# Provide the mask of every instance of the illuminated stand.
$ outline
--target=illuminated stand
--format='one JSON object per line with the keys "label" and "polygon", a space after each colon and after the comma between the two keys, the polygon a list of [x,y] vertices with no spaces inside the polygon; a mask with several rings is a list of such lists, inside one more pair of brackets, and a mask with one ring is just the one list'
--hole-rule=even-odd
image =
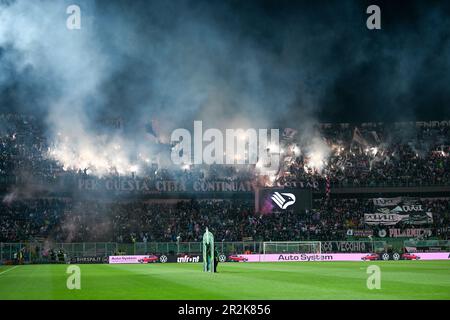
{"label": "illuminated stand", "polygon": [[207,227],[206,230],[203,236],[203,262],[204,272],[214,272],[214,237],[212,233],[208,231]]}

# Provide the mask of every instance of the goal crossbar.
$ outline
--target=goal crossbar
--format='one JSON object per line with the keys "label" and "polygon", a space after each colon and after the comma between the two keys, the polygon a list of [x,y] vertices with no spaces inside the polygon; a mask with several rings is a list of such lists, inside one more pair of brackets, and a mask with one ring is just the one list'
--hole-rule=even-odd
{"label": "goal crossbar", "polygon": [[280,253],[312,253],[321,254],[321,241],[272,241],[270,242],[263,242],[263,254]]}

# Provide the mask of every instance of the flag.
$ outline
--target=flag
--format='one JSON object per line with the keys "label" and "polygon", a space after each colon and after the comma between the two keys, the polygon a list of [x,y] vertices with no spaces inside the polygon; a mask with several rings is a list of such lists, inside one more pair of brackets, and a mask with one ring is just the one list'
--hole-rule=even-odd
{"label": "flag", "polygon": [[377,133],[375,132],[377,131],[371,131],[372,136],[375,141],[377,145],[380,144],[381,141],[380,140]]}
{"label": "flag", "polygon": [[353,134],[352,144],[354,142],[355,142],[359,144],[364,146],[368,146],[368,144],[367,140],[363,137],[361,133],[357,127],[355,127]]}
{"label": "flag", "polygon": [[292,128],[285,128],[282,135],[283,139],[287,140],[288,139],[293,139],[295,135],[296,135],[298,131]]}

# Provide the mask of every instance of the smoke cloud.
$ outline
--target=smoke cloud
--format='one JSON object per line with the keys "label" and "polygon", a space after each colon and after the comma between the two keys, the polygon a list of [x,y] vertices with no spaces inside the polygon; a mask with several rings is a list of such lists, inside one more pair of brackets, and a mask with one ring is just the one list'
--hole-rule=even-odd
{"label": "smoke cloud", "polygon": [[[101,1],[1,0],[0,5],[0,107],[2,112],[27,112],[42,116],[48,130],[47,134],[54,146],[48,155],[61,161],[68,168],[94,167],[101,174],[113,167],[120,173],[137,171],[140,162],[151,162],[158,150],[154,140],[144,130],[150,119],[159,119],[163,138],[177,127],[192,128],[193,120],[202,120],[208,127],[225,128],[247,127],[266,128],[295,127],[314,143],[310,128],[318,121],[379,121],[381,116],[391,120],[397,115],[413,119],[418,116],[450,116],[448,91],[450,59],[448,5],[436,4],[425,7],[421,2],[411,2],[406,9],[382,3],[382,30],[373,33],[365,28],[365,3],[353,1],[336,1],[320,7],[309,3],[245,1]],[[75,3],[81,7],[81,30],[66,29],[66,7]],[[122,118],[125,124],[122,131],[109,128],[102,120],[115,117]]]}

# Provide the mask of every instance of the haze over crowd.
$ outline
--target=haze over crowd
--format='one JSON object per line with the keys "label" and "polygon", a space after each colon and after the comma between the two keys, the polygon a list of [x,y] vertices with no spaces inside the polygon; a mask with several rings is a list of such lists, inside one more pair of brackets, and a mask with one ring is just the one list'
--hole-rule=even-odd
{"label": "haze over crowd", "polygon": [[[69,167],[84,167],[94,160],[98,167],[107,167],[112,163],[125,168],[132,168],[137,154],[146,159],[157,151],[156,140],[166,141],[172,129],[183,127],[191,129],[194,120],[201,120],[210,128],[273,128],[292,127],[298,130],[303,138],[315,145],[318,138],[310,127],[320,121],[357,121],[446,119],[450,117],[448,85],[449,81],[450,54],[448,5],[444,3],[428,5],[415,0],[400,8],[396,4],[382,3],[382,30],[371,31],[366,28],[366,4],[352,1],[337,1],[320,8],[300,2],[284,2],[280,5],[270,1],[132,1],[76,1],[81,9],[81,30],[67,30],[66,25],[66,9],[73,1],[48,1],[1,0],[0,5],[0,113],[16,112],[32,114],[43,120],[49,140],[55,145],[49,154]],[[112,129],[101,121],[105,119],[122,119],[126,125],[120,130]],[[158,139],[148,135],[148,123],[157,118],[159,125]]]}

